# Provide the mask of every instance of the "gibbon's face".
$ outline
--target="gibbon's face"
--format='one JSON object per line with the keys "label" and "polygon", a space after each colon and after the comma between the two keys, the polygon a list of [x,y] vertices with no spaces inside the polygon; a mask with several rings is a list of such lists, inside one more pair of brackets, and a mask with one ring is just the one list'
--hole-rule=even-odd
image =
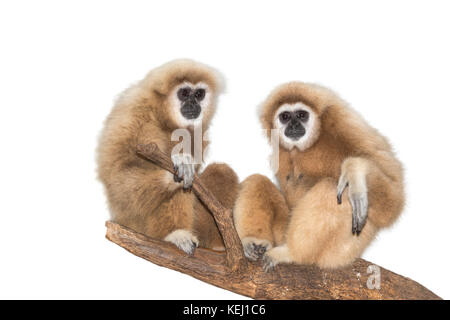
{"label": "gibbon's face", "polygon": [[290,150],[294,147],[296,147],[301,151],[303,151],[310,147],[318,139],[320,128],[320,122],[315,112],[308,106],[301,102],[289,104],[287,103],[280,106],[275,114],[273,122],[275,128],[279,130],[280,142],[284,147]]}
{"label": "gibbon's face", "polygon": [[207,84],[201,82],[194,84],[187,82],[183,82],[174,88],[171,94],[171,112],[177,124],[182,127],[195,126],[201,124],[204,116],[209,110],[211,99],[211,91]]}

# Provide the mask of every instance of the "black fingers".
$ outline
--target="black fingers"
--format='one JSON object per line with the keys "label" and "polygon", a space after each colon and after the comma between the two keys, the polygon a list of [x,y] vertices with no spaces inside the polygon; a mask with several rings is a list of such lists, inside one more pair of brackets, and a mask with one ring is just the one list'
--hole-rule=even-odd
{"label": "black fingers", "polygon": [[339,205],[342,204],[342,193],[339,193],[337,196],[337,202]]}
{"label": "black fingers", "polygon": [[178,166],[175,166],[173,167],[175,172],[174,171],[173,178],[176,183],[179,183],[184,179],[180,178],[179,173],[179,171]]}
{"label": "black fingers", "polygon": [[353,205],[352,208],[352,234],[355,235],[357,230],[357,213],[355,205]]}

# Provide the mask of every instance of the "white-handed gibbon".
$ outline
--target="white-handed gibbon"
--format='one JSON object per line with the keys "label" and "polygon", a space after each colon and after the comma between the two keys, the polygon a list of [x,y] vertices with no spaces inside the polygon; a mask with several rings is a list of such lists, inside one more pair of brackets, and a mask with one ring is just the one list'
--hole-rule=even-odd
{"label": "white-handed gibbon", "polygon": [[[192,185],[194,174],[201,165],[195,161],[193,147],[180,153],[172,153],[173,148],[180,143],[172,139],[173,130],[183,128],[193,137],[196,130],[200,128],[200,132],[205,132],[215,111],[216,103],[222,88],[221,78],[215,70],[203,64],[189,60],[176,60],[163,65],[149,72],[146,77],[126,90],[121,94],[107,119],[99,142],[98,153],[98,175],[106,190],[112,220],[153,238],[162,239],[171,242],[190,255],[198,245],[220,250],[224,247],[215,222],[207,210],[196,198],[192,192],[186,192]],[[205,169],[201,176],[203,181],[224,206],[232,208],[238,191],[238,179],[233,170],[224,164],[212,164]],[[160,150],[171,155],[177,173],[173,175],[136,154],[136,145],[156,143]],[[203,151],[208,143],[201,137],[200,144]]]}
{"label": "white-handed gibbon", "polygon": [[277,87],[262,104],[261,123],[271,137],[270,130],[277,130],[279,134],[279,165],[276,174],[280,190],[267,178],[261,175],[253,175],[243,181],[234,210],[235,224],[247,257],[254,260],[262,256],[265,270],[269,270],[279,263],[315,264],[323,268],[334,268],[346,265],[361,255],[379,229],[391,225],[401,213],[404,203],[403,171],[401,163],[397,160],[386,138],[373,128],[331,90],[314,84],[291,82]]}

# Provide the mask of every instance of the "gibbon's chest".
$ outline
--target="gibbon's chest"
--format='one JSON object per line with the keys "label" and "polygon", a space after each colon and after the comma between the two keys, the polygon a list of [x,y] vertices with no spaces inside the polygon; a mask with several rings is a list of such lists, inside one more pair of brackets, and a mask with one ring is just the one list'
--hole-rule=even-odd
{"label": "gibbon's chest", "polygon": [[312,147],[302,152],[295,150],[290,153],[291,166],[293,176],[297,177],[301,175],[306,178],[317,178],[330,177],[338,179],[340,173],[341,165],[346,156],[347,152],[339,143],[331,139],[326,140],[320,140]]}

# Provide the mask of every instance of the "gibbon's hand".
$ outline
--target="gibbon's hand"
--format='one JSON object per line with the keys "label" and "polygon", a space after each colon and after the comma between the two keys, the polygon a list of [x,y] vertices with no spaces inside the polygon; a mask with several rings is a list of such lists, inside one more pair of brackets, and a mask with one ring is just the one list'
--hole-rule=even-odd
{"label": "gibbon's hand", "polygon": [[179,182],[183,181],[183,189],[191,189],[193,181],[195,172],[194,161],[192,156],[189,154],[182,153],[184,154],[175,154],[171,156],[172,161],[174,165],[175,172],[174,177],[175,182]]}
{"label": "gibbon's hand", "polygon": [[367,220],[368,214],[368,202],[367,189],[365,180],[365,176],[360,175],[356,172],[343,172],[340,177],[337,188],[337,200],[338,204],[342,204],[342,194],[348,185],[349,190],[348,194],[350,203],[352,207],[352,234],[359,235],[361,232]]}

